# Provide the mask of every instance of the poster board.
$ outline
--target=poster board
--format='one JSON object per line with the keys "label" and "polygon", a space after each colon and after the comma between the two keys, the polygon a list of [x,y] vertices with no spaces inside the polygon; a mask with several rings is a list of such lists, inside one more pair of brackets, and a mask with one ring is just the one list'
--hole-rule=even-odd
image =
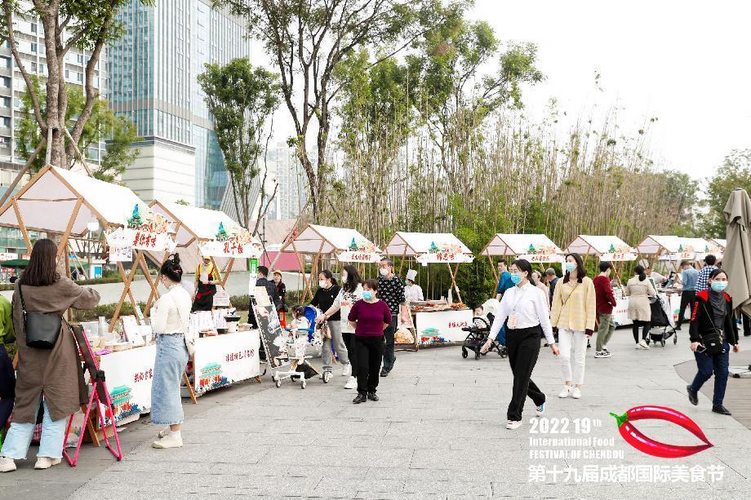
{"label": "poster board", "polygon": [[286,354],[287,350],[287,342],[288,336],[281,326],[277,312],[275,307],[272,303],[265,288],[263,287],[255,287],[254,294],[250,297],[251,303],[252,311],[255,316],[259,331],[266,355],[267,364],[272,367],[281,366],[282,363],[277,358]]}
{"label": "poster board", "polygon": [[[122,425],[136,420],[142,415],[150,412],[151,404],[151,390],[156,354],[156,344],[140,348],[114,352],[101,357],[100,362],[100,369],[105,371],[108,385],[113,403],[115,421],[117,425]],[[109,424],[109,419],[105,420]]]}
{"label": "poster board", "polygon": [[469,310],[446,310],[448,311],[426,312],[417,312],[415,315],[415,324],[417,332],[417,337],[419,345],[428,345],[446,343],[463,342],[469,333],[461,329],[470,326],[473,316],[473,311]]}
{"label": "poster board", "polygon": [[209,391],[234,384],[260,375],[260,366],[259,355],[260,339],[257,331],[240,331],[235,333],[195,339],[196,351],[193,358],[194,368],[193,384],[196,395],[201,395]]}

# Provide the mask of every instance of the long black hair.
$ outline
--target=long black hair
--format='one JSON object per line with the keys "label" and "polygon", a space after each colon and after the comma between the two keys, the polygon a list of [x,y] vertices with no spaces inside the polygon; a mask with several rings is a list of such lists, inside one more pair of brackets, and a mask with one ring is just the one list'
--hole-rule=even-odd
{"label": "long black hair", "polygon": [[169,256],[167,260],[161,265],[160,273],[165,276],[172,281],[176,283],[180,283],[182,279],[183,273],[182,268],[180,264],[180,258],[178,253]]}
{"label": "long black hair", "polygon": [[[577,276],[577,280],[580,284],[587,275],[587,272],[580,254],[576,253],[570,253],[565,256],[566,260],[569,256],[574,259],[576,263]],[[570,279],[570,273],[566,272],[564,279],[564,283],[567,283]],[[565,263],[564,265],[564,272],[565,270]]]}
{"label": "long black hair", "polygon": [[354,293],[358,286],[362,283],[362,279],[357,270],[353,265],[347,265],[343,267],[343,271],[347,273],[347,280],[342,282],[342,287],[344,291],[350,293]]}
{"label": "long black hair", "polygon": [[637,265],[634,269],[634,274],[639,276],[639,281],[644,281],[647,277],[645,270],[645,268],[641,265]]}
{"label": "long black hair", "polygon": [[523,259],[517,259],[511,264],[515,266],[522,272],[527,272],[528,274],[527,278],[533,286],[537,286],[537,282],[534,279],[532,275],[532,266],[527,260]]}
{"label": "long black hair", "polygon": [[33,247],[29,262],[18,283],[31,286],[48,286],[58,281],[61,277],[57,270],[57,256],[58,246],[51,240],[46,238],[37,240]]}
{"label": "long black hair", "polygon": [[327,269],[325,269],[321,271],[320,270],[319,275],[323,275],[325,278],[330,280],[332,284],[332,286],[336,286],[337,285],[337,281],[334,277],[332,272]]}

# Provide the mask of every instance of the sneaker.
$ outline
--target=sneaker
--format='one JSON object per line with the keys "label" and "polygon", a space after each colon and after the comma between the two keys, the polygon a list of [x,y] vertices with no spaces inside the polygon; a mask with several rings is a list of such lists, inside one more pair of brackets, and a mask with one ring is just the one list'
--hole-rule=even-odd
{"label": "sneaker", "polygon": [[539,406],[536,407],[536,416],[538,417],[542,417],[545,411],[545,402]]}
{"label": "sneaker", "polygon": [[582,396],[580,389],[577,387],[575,387],[572,392],[572,398],[576,399],[580,399]]}
{"label": "sneaker", "polygon": [[613,355],[609,352],[602,350],[604,351],[599,351],[595,353],[594,358],[608,358],[612,356]]}
{"label": "sneaker", "polygon": [[564,387],[560,393],[559,394],[559,398],[566,398],[570,395],[571,391],[571,387],[569,386],[564,386]]}
{"label": "sneaker", "polygon": [[589,339],[587,342],[587,349],[591,348],[592,347]]}
{"label": "sneaker", "polygon": [[354,400],[353,401],[354,404],[359,404],[367,402],[367,398],[365,394],[359,394],[358,392],[358,394]]}
{"label": "sneaker", "polygon": [[160,431],[157,435],[160,439],[165,437],[169,435],[171,433],[171,429],[170,426],[166,426],[165,428]]}
{"label": "sneaker", "polygon": [[380,373],[380,377],[388,377],[390,371],[385,369],[382,369]]}
{"label": "sneaker", "polygon": [[508,421],[506,428],[510,430],[515,430],[521,427],[523,423],[521,422],[523,421]]}
{"label": "sneaker", "polygon": [[341,375],[344,377],[351,377],[352,373],[352,368],[351,363],[349,363],[343,366]]}
{"label": "sneaker", "polygon": [[695,406],[698,405],[698,392],[692,389],[691,385],[686,386],[687,391],[689,400],[691,404]]}
{"label": "sneaker", "polygon": [[15,471],[17,469],[14,458],[4,457],[0,457],[0,473],[3,473]]}
{"label": "sneaker", "polygon": [[181,435],[179,431],[175,432],[172,432],[168,435],[152,443],[152,447],[158,449],[164,449],[179,448],[183,446]]}
{"label": "sneaker", "polygon": [[602,348],[604,352],[609,353],[610,353],[609,348],[608,350],[607,346],[603,346],[603,348]]}
{"label": "sneaker", "polygon": [[357,381],[355,377],[351,376],[350,377],[348,381],[343,388],[348,389],[355,389],[357,386]]}
{"label": "sneaker", "polygon": [[731,412],[723,405],[717,405],[713,406],[712,411],[713,412],[724,415],[731,416]]}
{"label": "sneaker", "polygon": [[644,349],[642,350],[647,350],[649,349],[649,345],[647,344],[645,340],[641,340],[639,343],[637,348]]}
{"label": "sneaker", "polygon": [[379,401],[379,398],[375,392],[368,392],[367,395],[367,399],[375,402]]}
{"label": "sneaker", "polygon": [[38,457],[37,461],[34,468],[38,470],[44,470],[61,463],[62,459],[60,458]]}

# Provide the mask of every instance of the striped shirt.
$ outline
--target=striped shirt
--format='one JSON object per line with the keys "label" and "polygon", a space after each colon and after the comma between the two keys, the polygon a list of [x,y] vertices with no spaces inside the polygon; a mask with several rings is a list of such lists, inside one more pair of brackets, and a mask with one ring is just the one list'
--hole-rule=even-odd
{"label": "striped shirt", "polygon": [[578,331],[594,330],[596,315],[596,295],[592,279],[584,277],[581,283],[573,279],[565,283],[559,282],[555,290],[551,312],[551,323],[553,327]]}
{"label": "striped shirt", "polygon": [[708,289],[709,287],[708,280],[710,275],[717,267],[713,265],[708,265],[699,270],[699,275],[697,279],[696,287],[695,291],[700,292]]}

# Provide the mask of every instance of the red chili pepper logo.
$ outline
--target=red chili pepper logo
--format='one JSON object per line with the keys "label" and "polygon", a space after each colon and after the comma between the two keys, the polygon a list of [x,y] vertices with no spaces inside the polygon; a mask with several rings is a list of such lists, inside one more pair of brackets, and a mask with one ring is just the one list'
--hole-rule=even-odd
{"label": "red chili pepper logo", "polygon": [[[683,458],[701,452],[713,446],[698,425],[691,418],[680,412],[670,408],[658,406],[639,406],[630,409],[622,415],[610,413],[616,419],[620,434],[627,443],[646,454],[662,458]],[[646,436],[633,426],[631,422],[648,419],[665,420],[680,426],[687,430],[701,440],[705,444],[693,446],[670,445],[656,441]]]}

